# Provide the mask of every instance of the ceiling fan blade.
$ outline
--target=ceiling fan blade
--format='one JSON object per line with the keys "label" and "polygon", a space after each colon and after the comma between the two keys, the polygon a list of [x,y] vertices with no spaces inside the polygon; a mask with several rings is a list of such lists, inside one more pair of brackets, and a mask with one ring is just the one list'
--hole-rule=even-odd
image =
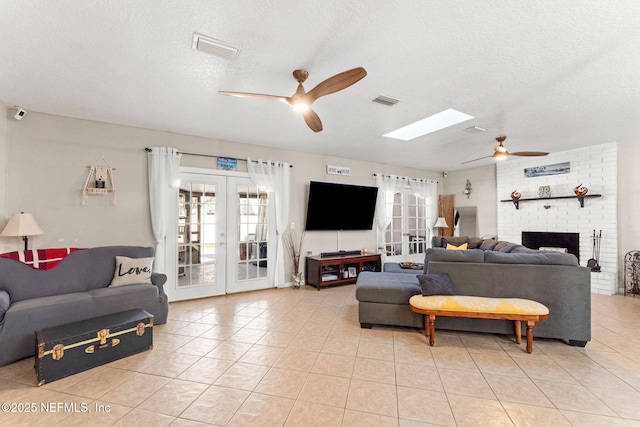
{"label": "ceiling fan blade", "polygon": [[514,152],[510,153],[511,155],[520,156],[545,156],[549,154],[548,152],[540,152],[528,151],[525,151],[521,152]]}
{"label": "ceiling fan blade", "polygon": [[290,97],[272,95],[253,93],[237,92],[223,91],[219,91],[220,96],[221,95],[239,97],[246,98],[261,99],[265,99],[276,100],[290,105]]}
{"label": "ceiling fan blade", "polygon": [[322,96],[328,95],[344,89],[352,85],[365,77],[367,73],[365,69],[361,67],[360,67],[342,72],[327,79],[320,83],[310,91],[306,93],[310,103]]}
{"label": "ceiling fan blade", "polygon": [[302,113],[305,121],[311,130],[317,133],[323,130],[322,123],[319,117],[313,110],[309,108],[309,109]]}
{"label": "ceiling fan blade", "polygon": [[477,161],[483,159],[493,157],[493,156],[489,155],[491,156],[485,156],[475,159],[463,162],[460,164],[465,164]]}

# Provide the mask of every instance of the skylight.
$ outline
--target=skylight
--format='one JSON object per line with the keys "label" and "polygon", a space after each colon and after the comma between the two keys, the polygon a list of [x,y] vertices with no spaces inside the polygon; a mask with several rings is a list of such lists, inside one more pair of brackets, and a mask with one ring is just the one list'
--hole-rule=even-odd
{"label": "skylight", "polygon": [[446,110],[393,131],[382,136],[407,141],[434,132],[474,118],[474,117],[453,109],[448,109]]}

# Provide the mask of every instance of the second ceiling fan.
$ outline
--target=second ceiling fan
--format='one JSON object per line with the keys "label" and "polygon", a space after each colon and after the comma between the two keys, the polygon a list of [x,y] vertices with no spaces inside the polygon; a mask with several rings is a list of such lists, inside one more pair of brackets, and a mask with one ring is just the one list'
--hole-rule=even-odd
{"label": "second ceiling fan", "polygon": [[510,155],[519,156],[545,156],[549,154],[548,152],[527,151],[515,152],[510,153],[504,146],[503,143],[506,140],[507,136],[500,136],[495,139],[500,144],[494,147],[494,153],[491,155],[467,161],[460,164],[464,164],[472,162],[486,158],[492,157],[497,160],[501,160],[504,159]]}
{"label": "second ceiling fan", "polygon": [[356,83],[367,75],[366,70],[360,67],[342,72],[327,79],[320,83],[307,93],[302,84],[308,78],[308,72],[305,70],[294,70],[293,75],[294,79],[299,83],[296,91],[291,97],[253,93],[221,91],[218,94],[239,97],[276,100],[288,104],[295,110],[301,112],[307,125],[315,132],[319,132],[323,130],[322,122],[319,117],[311,108],[312,103],[320,97],[340,91]]}

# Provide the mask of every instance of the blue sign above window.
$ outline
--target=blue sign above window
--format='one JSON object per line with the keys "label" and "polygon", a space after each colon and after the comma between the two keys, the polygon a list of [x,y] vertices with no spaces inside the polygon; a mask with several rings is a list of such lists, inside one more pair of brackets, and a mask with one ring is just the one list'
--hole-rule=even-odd
{"label": "blue sign above window", "polygon": [[237,159],[234,158],[218,157],[217,163],[218,169],[225,170],[229,170],[236,171],[237,169]]}

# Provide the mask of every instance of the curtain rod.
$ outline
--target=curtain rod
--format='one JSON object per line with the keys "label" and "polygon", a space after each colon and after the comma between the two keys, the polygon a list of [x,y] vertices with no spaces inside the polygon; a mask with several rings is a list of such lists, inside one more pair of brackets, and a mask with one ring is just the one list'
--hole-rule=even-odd
{"label": "curtain rod", "polygon": [[375,173],[373,173],[372,176],[381,176],[389,178],[393,178],[405,180],[429,181],[436,183],[439,183],[439,181],[431,179],[423,178],[412,178],[404,176],[399,176],[387,175]]}
{"label": "curtain rod", "polygon": [[[207,157],[213,158],[224,157],[222,156],[211,155],[195,153],[182,152],[178,151],[178,154],[194,156]],[[153,149],[147,147],[145,150],[147,152],[151,152],[152,150]],[[245,159],[241,159],[237,158],[235,159],[238,160],[247,162],[249,160]],[[293,165],[290,165],[290,168],[293,168]],[[258,162],[256,161],[252,161],[256,163]]]}

